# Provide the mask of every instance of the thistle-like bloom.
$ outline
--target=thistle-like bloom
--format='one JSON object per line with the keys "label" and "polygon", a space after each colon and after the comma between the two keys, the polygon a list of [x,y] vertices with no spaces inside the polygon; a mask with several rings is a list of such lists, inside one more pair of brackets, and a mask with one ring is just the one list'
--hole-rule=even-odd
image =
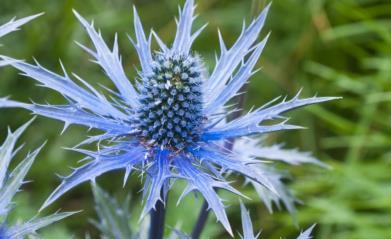
{"label": "thistle-like bloom", "polygon": [[24,223],[15,225],[7,225],[6,219],[13,206],[11,201],[14,196],[19,190],[20,186],[24,183],[24,178],[42,147],[41,147],[29,154],[27,156],[23,161],[19,163],[11,173],[6,173],[12,158],[20,148],[15,150],[15,145],[17,140],[30,123],[30,121],[14,132],[9,131],[6,139],[0,147],[0,239],[14,239],[23,238],[28,235],[35,234],[37,230],[47,226],[65,218],[73,214],[72,212],[62,213],[58,213],[48,216],[40,218],[36,217]]}
{"label": "thistle-like bloom", "polygon": [[[298,129],[302,127],[288,124],[282,113],[303,106],[335,99],[331,97],[316,97],[301,99],[298,95],[290,100],[283,100],[277,104],[277,99],[232,121],[227,121],[227,116],[236,110],[227,106],[230,99],[238,94],[241,88],[256,71],[255,66],[267,41],[267,35],[262,41],[258,41],[259,36],[267,15],[269,6],[248,26],[244,26],[240,36],[231,48],[227,48],[220,34],[221,53],[217,60],[214,70],[209,74],[203,64],[203,59],[190,48],[204,27],[192,33],[192,25],[194,18],[194,0],[187,0],[177,22],[178,29],[172,46],[169,47],[152,31],[147,39],[136,9],[134,14],[135,39],[130,39],[138,54],[142,66],[134,87],[128,79],[122,66],[116,37],[112,51],[105,43],[100,33],[79,14],[74,13],[89,35],[94,45],[94,49],[79,45],[88,52],[101,67],[116,87],[117,91],[111,90],[110,97],[106,97],[78,76],[74,75],[85,87],[78,86],[64,70],[64,76],[52,72],[39,65],[32,65],[6,57],[2,59],[11,61],[11,65],[43,85],[60,93],[69,101],[65,105],[45,105],[21,103],[5,99],[0,100],[0,107],[14,107],[25,108],[37,114],[63,121],[66,127],[75,124],[102,130],[103,134],[86,139],[82,144],[97,142],[101,145],[96,152],[74,149],[86,155],[90,161],[77,169],[62,181],[61,185],[53,192],[42,207],[46,207],[72,188],[88,180],[92,180],[106,172],[119,169],[126,169],[125,181],[133,169],[137,169],[147,176],[144,187],[145,203],[143,215],[149,212],[159,200],[164,201],[173,179],[181,179],[189,183],[182,196],[192,191],[201,193],[227,231],[232,234],[222,201],[215,190],[219,188],[241,195],[225,178],[227,172],[239,174],[278,195],[277,190],[266,174],[254,169],[253,165],[264,163],[254,159],[239,160],[237,155],[224,145],[237,138],[262,134],[283,130]],[[152,37],[156,40],[161,49],[155,51],[151,49]],[[269,120],[278,121],[271,125]]]}
{"label": "thistle-like bloom", "polygon": [[[36,15],[35,15],[27,17],[17,20],[13,19],[9,21],[9,22],[5,24],[0,26],[0,38],[7,34],[12,32],[18,30],[19,27],[34,19],[38,17],[43,14],[38,14]],[[7,61],[0,61],[0,66],[6,65],[7,63]]]}

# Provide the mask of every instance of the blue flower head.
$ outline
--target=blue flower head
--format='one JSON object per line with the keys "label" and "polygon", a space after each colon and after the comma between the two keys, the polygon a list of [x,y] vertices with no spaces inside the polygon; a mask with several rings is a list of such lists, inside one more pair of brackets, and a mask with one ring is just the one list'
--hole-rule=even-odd
{"label": "blue flower head", "polygon": [[12,172],[8,173],[7,170],[14,154],[21,148],[15,150],[15,145],[17,140],[30,123],[30,121],[14,132],[9,131],[6,139],[0,147],[0,239],[12,239],[23,238],[28,235],[35,234],[38,229],[45,227],[71,215],[75,213],[70,212],[66,213],[56,213],[49,216],[39,218],[36,217],[24,223],[15,225],[7,225],[6,219],[13,206],[12,201],[11,201],[15,194],[20,190],[20,186],[25,183],[24,178],[42,147],[27,155],[27,156],[22,162],[18,164]]}
{"label": "blue flower head", "polygon": [[[268,35],[262,41],[258,41],[260,33],[265,21],[269,6],[248,26],[244,26],[241,34],[232,47],[227,48],[219,33],[221,53],[212,72],[208,73],[203,64],[202,58],[191,50],[191,46],[205,26],[193,33],[192,24],[195,19],[194,12],[195,8],[193,0],[188,0],[180,11],[177,25],[178,29],[172,47],[165,45],[155,32],[151,31],[147,38],[136,10],[134,9],[135,38],[130,40],[137,52],[141,65],[135,85],[129,81],[122,66],[116,36],[112,50],[106,45],[101,35],[96,29],[75,11],[76,16],[92,40],[94,49],[79,44],[101,67],[116,87],[118,91],[111,91],[110,97],[103,95],[79,76],[73,75],[83,86],[78,85],[64,70],[64,76],[54,73],[37,64],[33,65],[6,57],[1,57],[25,75],[62,94],[69,103],[62,105],[27,104],[4,99],[0,100],[0,107],[14,107],[25,108],[37,114],[63,121],[66,127],[72,124],[76,124],[101,130],[102,134],[86,139],[82,144],[98,142],[101,146],[98,151],[86,151],[78,147],[73,149],[86,155],[90,161],[73,171],[48,198],[43,207],[46,207],[72,188],[86,181],[92,180],[106,172],[119,169],[125,169],[125,182],[132,170],[136,169],[147,175],[144,187],[145,204],[142,216],[149,212],[159,200],[164,202],[168,191],[175,179],[185,180],[188,185],[182,196],[197,190],[206,200],[218,219],[224,226],[228,232],[232,233],[225,211],[225,207],[215,190],[219,188],[241,195],[225,178],[228,172],[238,174],[267,189],[270,194],[279,195],[268,175],[254,169],[253,164],[263,165],[263,161],[252,158],[241,160],[235,152],[223,146],[226,142],[238,138],[283,130],[298,129],[299,126],[288,124],[282,113],[303,106],[335,99],[331,97],[316,97],[301,99],[298,95],[290,100],[275,100],[232,121],[227,121],[227,116],[236,110],[227,106],[227,102],[238,93],[256,71],[255,66],[267,41]],[[160,50],[151,49],[151,39],[157,40]],[[280,120],[274,124],[263,124],[270,120]]]}

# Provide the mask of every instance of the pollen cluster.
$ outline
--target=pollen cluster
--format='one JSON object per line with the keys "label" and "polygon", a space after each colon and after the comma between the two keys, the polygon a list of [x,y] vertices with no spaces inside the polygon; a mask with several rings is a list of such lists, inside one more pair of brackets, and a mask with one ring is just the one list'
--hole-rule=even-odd
{"label": "pollen cluster", "polygon": [[167,56],[160,53],[154,54],[154,61],[152,67],[153,73],[148,76],[144,76],[140,88],[141,97],[140,102],[140,107],[138,111],[139,125],[141,136],[149,143],[180,150],[190,144],[198,140],[202,121],[202,90],[201,86],[202,82],[202,66],[199,58],[189,55],[185,56],[181,55]]}

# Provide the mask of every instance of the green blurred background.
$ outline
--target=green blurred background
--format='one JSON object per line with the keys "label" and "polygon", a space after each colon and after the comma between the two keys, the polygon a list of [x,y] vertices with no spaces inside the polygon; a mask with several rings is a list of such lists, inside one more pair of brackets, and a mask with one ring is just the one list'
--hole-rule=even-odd
{"label": "green blurred background", "polygon": [[[259,64],[263,70],[252,79],[247,97],[247,107],[259,106],[279,95],[292,96],[302,87],[304,96],[311,96],[316,93],[323,96],[344,96],[342,100],[297,110],[289,114],[294,122],[308,127],[307,130],[287,132],[270,135],[270,142],[285,142],[287,146],[314,152],[315,156],[331,165],[333,170],[328,171],[312,166],[289,168],[294,180],[286,182],[294,189],[295,195],[305,203],[298,206],[297,218],[299,227],[295,226],[291,217],[284,210],[270,215],[258,199],[247,201],[256,229],[262,229],[262,238],[294,238],[299,229],[316,222],[315,238],[354,239],[358,238],[373,239],[391,238],[391,36],[391,0],[274,0],[263,34],[273,32]],[[136,5],[146,30],[153,27],[167,43],[173,40],[175,29],[174,16],[177,16],[177,5],[184,1],[170,0],[62,0],[0,0],[0,22],[4,23],[14,16],[21,17],[41,12],[47,13],[15,33],[2,39],[0,53],[32,61],[32,57],[37,58],[41,64],[60,73],[59,58],[63,61],[67,69],[80,75],[94,85],[101,84],[112,87],[97,66],[89,62],[89,58],[73,41],[90,44],[86,35],[72,14],[73,7],[89,20],[93,19],[107,41],[112,44],[115,31],[119,33],[120,47],[127,73],[132,79],[138,66],[137,55],[127,39],[126,32],[133,36],[131,4]],[[63,149],[74,145],[84,139],[87,132],[84,128],[73,126],[61,136],[62,123],[39,117],[27,131],[22,140],[26,145],[18,155],[19,159],[28,151],[48,140],[47,145],[37,160],[28,176],[33,182],[25,185],[17,197],[17,204],[11,220],[33,216],[44,200],[60,181],[54,173],[65,175],[70,172],[70,166],[76,166],[81,156]],[[228,45],[232,44],[240,32],[243,18],[251,20],[251,1],[225,0],[198,0],[198,18],[196,26],[209,22],[209,26],[195,43],[194,50],[200,53],[208,64],[209,70],[213,65],[214,55],[218,49],[217,28],[220,28]],[[42,214],[47,214],[60,208],[64,211],[84,209],[82,213],[41,231],[44,238],[83,238],[87,232],[94,238],[98,238],[98,232],[87,220],[95,217],[90,186],[86,183],[67,194]],[[14,69],[4,68],[0,70],[0,96],[11,95],[14,100],[59,103],[64,102],[59,94],[37,87],[33,81],[18,75]],[[169,226],[177,226],[189,233],[197,216],[202,200],[191,195],[178,207],[174,206],[180,190],[180,185],[170,195],[167,219]],[[122,199],[130,192],[134,214],[132,225],[136,229],[140,210],[140,179],[133,175],[124,191],[121,187],[123,172],[113,172],[101,177],[97,182],[106,190]],[[0,110],[0,140],[4,140],[7,125],[14,129],[32,117],[28,112],[21,110]],[[231,195],[223,193],[224,197],[229,200],[229,216],[235,231],[241,231],[239,209]],[[203,238],[226,238],[221,226],[215,223],[215,216],[210,216]],[[255,195],[249,188],[242,188],[247,195]]]}

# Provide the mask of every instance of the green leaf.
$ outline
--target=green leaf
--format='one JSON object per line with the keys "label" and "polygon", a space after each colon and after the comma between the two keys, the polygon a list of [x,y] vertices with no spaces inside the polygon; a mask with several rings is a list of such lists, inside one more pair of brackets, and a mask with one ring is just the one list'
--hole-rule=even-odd
{"label": "green leaf", "polygon": [[130,217],[129,206],[129,198],[126,199],[122,206],[117,201],[104,191],[97,185],[93,182],[92,187],[95,200],[95,208],[101,222],[93,222],[94,225],[100,230],[102,234],[108,238],[131,238],[132,233],[130,227],[129,223]]}

